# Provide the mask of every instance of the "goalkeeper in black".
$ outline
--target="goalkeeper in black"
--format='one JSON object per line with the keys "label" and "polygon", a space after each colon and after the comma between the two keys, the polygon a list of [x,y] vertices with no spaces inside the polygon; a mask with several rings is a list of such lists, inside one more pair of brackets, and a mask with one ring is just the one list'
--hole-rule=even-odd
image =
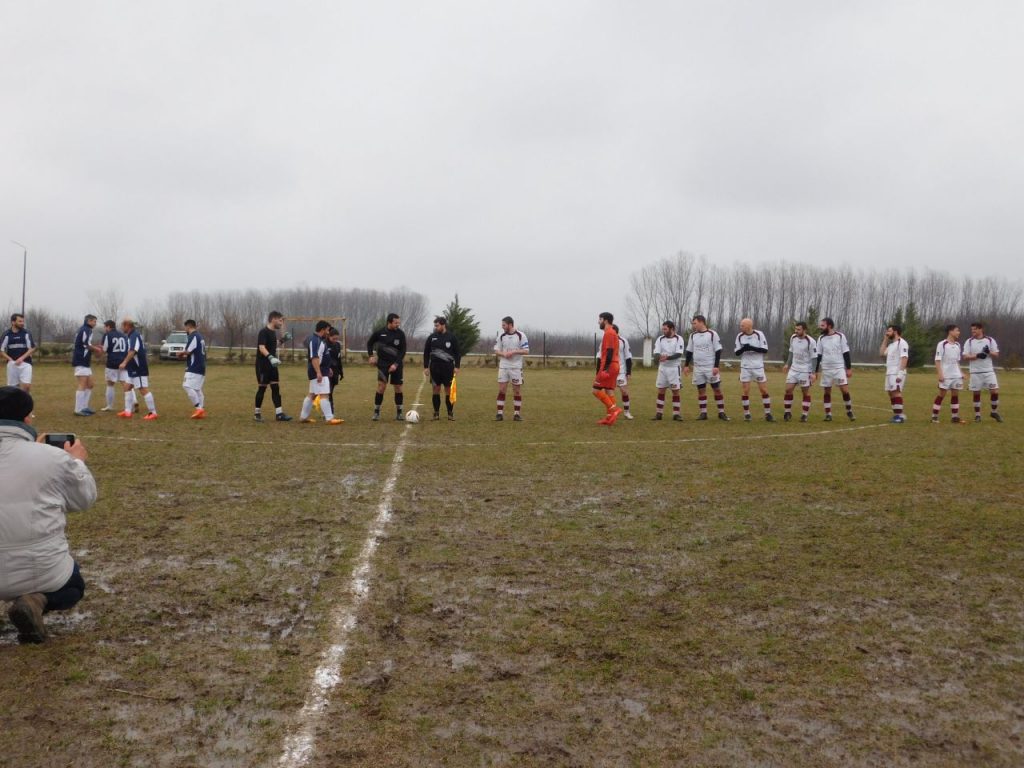
{"label": "goalkeeper in black", "polygon": [[[290,421],[291,417],[283,413],[282,400],[279,388],[279,378],[278,367],[281,361],[277,356],[278,333],[283,327],[284,319],[281,312],[273,311],[268,314],[267,325],[258,333],[255,368],[258,387],[255,399],[254,417],[256,422],[263,423],[261,410],[267,387],[270,386],[272,399],[275,409],[275,421]],[[291,338],[291,333],[285,333],[281,340],[286,341]]]}
{"label": "goalkeeper in black", "polygon": [[446,318],[439,316],[434,319],[434,332],[427,339],[424,350],[424,376],[429,376],[433,390],[432,398],[433,412],[433,420],[439,420],[440,414],[441,388],[445,389],[445,400],[448,421],[454,421],[454,405],[451,399],[451,390],[453,381],[460,368],[461,354],[456,336],[448,331]]}
{"label": "goalkeeper in black", "polygon": [[397,421],[404,421],[403,406],[403,363],[406,352],[406,338],[404,332],[400,329],[401,317],[394,313],[388,313],[386,320],[386,325],[372,334],[368,341],[367,347],[370,364],[377,366],[377,387],[375,396],[373,421],[380,421],[380,413],[386,388],[389,382],[393,387]]}

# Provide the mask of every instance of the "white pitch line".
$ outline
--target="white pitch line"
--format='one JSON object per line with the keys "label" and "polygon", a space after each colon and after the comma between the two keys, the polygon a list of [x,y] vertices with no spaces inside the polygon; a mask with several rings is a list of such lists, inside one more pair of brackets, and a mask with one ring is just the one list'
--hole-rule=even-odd
{"label": "white pitch line", "polygon": [[[217,440],[204,438],[192,440],[192,444],[219,445],[257,445],[264,446],[268,444],[300,446],[365,448],[369,447],[386,446],[386,443],[378,442],[348,442],[316,441],[312,442],[302,441],[284,441],[277,443],[266,440]],[[153,438],[134,437],[112,434],[99,434],[91,435],[83,434],[80,438],[91,440],[104,440],[141,443],[165,443],[170,442],[179,443],[186,442],[179,437],[167,438],[151,437]]]}
{"label": "white pitch line", "polygon": [[[337,605],[331,612],[329,636],[330,644],[324,652],[314,673],[305,702],[298,716],[296,728],[286,739],[279,765],[285,768],[299,768],[308,764],[314,752],[316,728],[328,706],[331,692],[341,682],[341,666],[347,653],[349,637],[356,626],[358,613],[369,594],[369,582],[373,558],[392,516],[392,500],[402,466],[411,425],[407,425],[396,448],[389,475],[384,485],[382,497],[378,505],[376,514],[355,564],[350,581],[351,601]],[[425,381],[421,383],[416,395],[417,401]]]}
{"label": "white pitch line", "polygon": [[[889,421],[874,424],[823,429],[814,431],[800,431],[771,434],[701,437],[651,438],[620,440],[610,443],[605,439],[565,441],[529,441],[518,444],[525,447],[541,447],[565,445],[587,446],[592,445],[673,444],[700,442],[718,442],[781,439],[794,439],[841,434],[849,432],[891,426]],[[274,445],[361,448],[375,448],[388,447],[382,442],[283,441]],[[82,439],[130,442],[148,442],[159,443],[172,441],[177,444],[185,442],[179,437],[171,438],[137,438],[118,435],[82,435]],[[448,441],[433,443],[421,440],[417,444],[423,448],[443,447],[447,449],[493,447],[494,442],[466,442]],[[205,438],[191,441],[195,444],[208,445],[267,445],[268,441],[214,440]],[[400,439],[405,437],[404,430]]]}

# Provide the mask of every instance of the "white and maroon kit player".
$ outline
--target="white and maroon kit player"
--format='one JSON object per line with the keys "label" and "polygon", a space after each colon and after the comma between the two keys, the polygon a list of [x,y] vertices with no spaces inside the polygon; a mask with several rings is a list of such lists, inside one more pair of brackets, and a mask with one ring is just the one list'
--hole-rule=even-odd
{"label": "white and maroon kit player", "polygon": [[852,400],[847,382],[852,375],[852,366],[849,346],[845,335],[836,330],[832,319],[825,317],[819,323],[820,336],[817,341],[817,370],[820,374],[820,386],[824,389],[823,400],[826,421],[832,421],[832,411],[831,394],[833,386],[838,386],[841,391],[847,415],[851,422],[855,420],[852,405]]}
{"label": "white and maroon kit player", "polygon": [[906,371],[909,358],[909,347],[906,341],[901,337],[902,327],[898,325],[889,325],[886,330],[880,349],[880,355],[886,359],[886,370],[885,389],[889,396],[891,406],[893,413],[891,423],[905,423],[903,399],[902,395],[906,377]]}
{"label": "white and maroon kit player", "polygon": [[[620,393],[623,412],[623,417],[628,420],[634,420],[630,410],[630,401],[629,382],[632,372],[633,358],[628,340],[625,336],[619,335],[619,344],[620,370],[616,380],[617,387]],[[615,323],[612,328],[619,334],[619,328]]]}
{"label": "white and maroon kit player", "polygon": [[524,364],[524,357],[529,354],[529,342],[527,336],[516,328],[512,316],[505,316],[501,322],[501,331],[497,334],[494,350],[499,359],[498,368],[498,393],[496,403],[496,421],[503,421],[508,383],[512,383],[514,408],[513,421],[522,421],[522,391]]}
{"label": "white and maroon kit player", "polygon": [[998,392],[998,383],[994,368],[993,359],[999,357],[999,349],[995,340],[985,334],[983,322],[971,323],[971,335],[963,345],[963,360],[969,362],[969,388],[972,392],[975,418],[975,422],[981,422],[981,399],[983,390],[988,390],[990,394],[991,417],[998,422],[1003,422],[1002,416],[998,412],[999,397]]}
{"label": "white and maroon kit player", "polygon": [[950,406],[953,423],[962,423],[959,414],[959,392],[963,387],[963,376],[960,366],[962,351],[958,340],[961,332],[958,326],[952,324],[946,326],[947,337],[937,344],[934,361],[938,380],[938,392],[933,403],[931,419],[932,423],[938,423],[942,404],[947,390],[950,395]]}
{"label": "white and maroon kit player", "polygon": [[740,331],[735,338],[735,353],[740,359],[741,404],[743,408],[745,421],[751,421],[749,393],[751,382],[756,382],[761,395],[765,421],[775,421],[771,411],[771,400],[767,384],[764,362],[768,349],[767,339],[764,333],[755,329],[752,318],[743,318],[740,324]]}
{"label": "white and maroon kit player", "polygon": [[807,324],[803,322],[795,323],[794,334],[790,337],[788,358],[783,370],[786,374],[786,385],[784,399],[784,421],[790,421],[792,416],[793,392],[798,385],[802,391],[802,400],[800,422],[808,422],[811,401],[810,388],[814,381],[817,358],[817,342],[807,331]]}
{"label": "white and maroon kit player", "polygon": [[708,420],[706,386],[710,384],[713,392],[720,420],[730,421],[725,412],[724,397],[720,385],[720,371],[719,366],[722,348],[719,335],[707,326],[704,315],[695,315],[691,321],[692,332],[687,342],[685,356],[684,375],[689,375],[692,366],[693,382],[698,390],[699,420]]}
{"label": "white and maroon kit player", "polygon": [[655,342],[653,348],[653,357],[658,360],[656,410],[653,420],[662,420],[665,402],[665,390],[671,390],[672,394],[673,421],[682,421],[680,396],[681,382],[681,365],[686,353],[686,343],[676,331],[676,327],[673,321],[665,321],[661,327],[662,333]]}

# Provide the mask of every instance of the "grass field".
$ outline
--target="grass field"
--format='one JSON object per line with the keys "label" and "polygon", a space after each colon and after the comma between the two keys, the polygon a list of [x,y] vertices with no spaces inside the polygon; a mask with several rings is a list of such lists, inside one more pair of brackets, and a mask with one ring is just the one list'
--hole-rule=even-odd
{"label": "grass field", "polygon": [[[95,509],[70,517],[69,535],[89,588],[75,612],[47,616],[55,640],[46,646],[19,647],[5,618],[0,618],[0,764],[16,766],[270,766],[279,764],[325,649],[338,640],[329,617],[335,605],[357,605],[358,623],[345,635],[340,680],[314,730],[313,766],[1019,766],[1024,764],[1024,527],[1021,498],[1024,377],[1001,373],[1003,423],[955,425],[928,423],[934,377],[917,372],[908,379],[908,424],[891,426],[880,374],[858,373],[851,382],[858,419],[823,424],[818,390],[810,424],[739,422],[738,384],[731,372],[725,386],[732,422],[696,422],[693,388],[684,390],[684,423],[653,422],[653,373],[639,372],[632,381],[635,420],[603,429],[587,371],[530,371],[522,423],[494,423],[495,371],[474,368],[461,374],[456,423],[371,423],[373,372],[352,365],[340,390],[341,426],[253,423],[250,366],[210,369],[207,421],[189,421],[179,365],[163,364],[153,374],[160,421],[71,417],[73,379],[68,366],[36,367],[38,427],[82,434],[101,493]],[[373,557],[365,602],[353,602],[352,572],[394,474],[393,515]],[[297,364],[282,374],[286,410],[296,416],[306,383]],[[418,369],[411,368],[406,403],[416,400]],[[779,416],[782,376],[769,374]]]}

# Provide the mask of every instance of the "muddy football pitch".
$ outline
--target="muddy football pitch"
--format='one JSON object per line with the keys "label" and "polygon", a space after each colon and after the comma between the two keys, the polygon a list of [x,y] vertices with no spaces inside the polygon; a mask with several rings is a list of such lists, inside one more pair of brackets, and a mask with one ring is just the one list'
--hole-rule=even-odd
{"label": "muddy football pitch", "polygon": [[[191,422],[178,364],[157,364],[152,378],[160,419],[74,418],[71,367],[44,363],[36,367],[37,425],[82,436],[100,491],[95,508],[69,516],[68,535],[88,588],[76,610],[46,616],[53,640],[44,646],[18,646],[13,627],[0,615],[0,765],[20,766],[675,766],[1021,766],[1024,762],[1024,525],[1021,502],[1024,376],[1001,372],[1003,422],[973,422],[967,393],[964,426],[929,423],[934,374],[915,371],[907,381],[908,424],[891,425],[880,373],[857,372],[851,383],[858,420],[824,423],[817,387],[810,422],[764,422],[755,396],[752,423],[742,422],[735,370],[724,373],[729,422],[697,422],[693,387],[683,388],[683,422],[654,421],[654,375],[640,370],[632,380],[634,420],[600,428],[588,369],[528,370],[522,422],[495,421],[495,369],[469,367],[460,376],[455,421],[430,422],[430,397],[415,364],[407,372],[406,401],[427,417],[415,426],[394,421],[389,390],[382,422],[371,422],[374,375],[366,366],[350,365],[336,399],[343,425],[253,422],[251,366],[211,366],[207,383],[208,419]],[[303,366],[282,368],[285,408],[296,418],[306,386]],[[783,375],[769,371],[776,418],[781,417]]]}

